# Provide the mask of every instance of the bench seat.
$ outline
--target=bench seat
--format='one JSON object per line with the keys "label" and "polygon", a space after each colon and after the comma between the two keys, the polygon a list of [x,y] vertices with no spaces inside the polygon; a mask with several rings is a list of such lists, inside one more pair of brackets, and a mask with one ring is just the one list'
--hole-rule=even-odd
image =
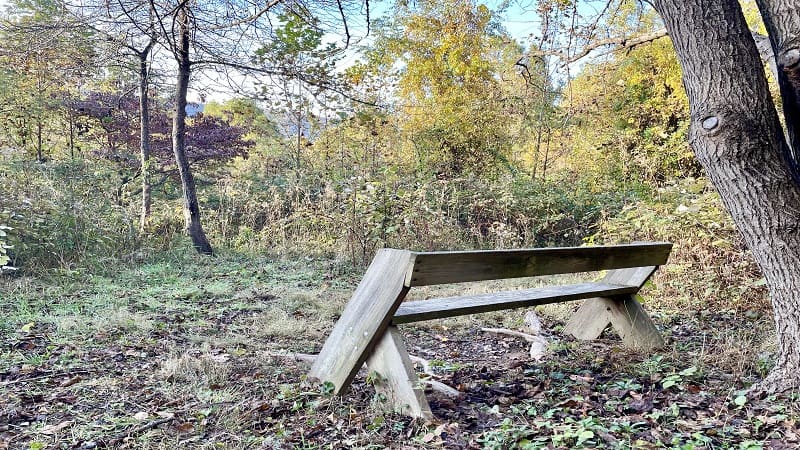
{"label": "bench seat", "polygon": [[609,297],[634,294],[639,290],[639,286],[631,286],[610,284],[599,282],[589,282],[576,284],[497,292],[465,296],[451,297],[405,302],[401,304],[392,319],[392,323],[396,325],[449,317],[519,308],[598,297]]}

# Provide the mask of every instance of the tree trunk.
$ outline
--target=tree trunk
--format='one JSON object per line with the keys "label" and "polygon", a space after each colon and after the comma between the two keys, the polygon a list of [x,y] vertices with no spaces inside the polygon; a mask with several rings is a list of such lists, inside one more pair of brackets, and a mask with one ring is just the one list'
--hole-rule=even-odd
{"label": "tree trunk", "polygon": [[138,54],[139,60],[139,101],[140,123],[140,155],[142,186],[142,198],[140,218],[140,231],[144,232],[148,224],[151,211],[150,156],[150,133],[149,124],[150,120],[149,113],[148,80],[148,60],[151,44],[146,47],[142,52]]}
{"label": "tree trunk", "polygon": [[800,176],[797,160],[800,149],[800,1],[794,0],[756,0],[768,32],[769,38],[775,58],[777,79],[780,89],[789,145],[789,151],[786,155],[796,183],[800,184]]}
{"label": "tree trunk", "polygon": [[762,64],[737,0],[706,1],[654,0],[653,4],[663,17],[682,66],[684,83],[690,103],[690,143],[698,159],[711,179],[763,272],[770,292],[779,339],[777,364],[759,387],[765,391],[774,392],[800,386],[800,187],[793,182],[791,169],[784,156],[788,150],[775,108],[770,96]]}
{"label": "tree trunk", "polygon": [[201,226],[199,204],[197,199],[195,183],[185,151],[185,137],[187,94],[191,68],[191,63],[189,58],[190,48],[190,20],[185,6],[181,6],[176,15],[178,30],[178,36],[175,54],[178,65],[178,72],[175,101],[175,112],[173,124],[173,149],[182,184],[183,191],[185,223],[186,231],[190,236],[197,251],[202,254],[211,255],[213,250]]}

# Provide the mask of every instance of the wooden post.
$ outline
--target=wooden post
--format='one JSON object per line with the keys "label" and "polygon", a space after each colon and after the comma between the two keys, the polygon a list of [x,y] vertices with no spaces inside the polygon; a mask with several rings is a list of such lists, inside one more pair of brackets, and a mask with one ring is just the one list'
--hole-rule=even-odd
{"label": "wooden post", "polygon": [[[578,339],[585,340],[592,340],[597,338],[610,323],[619,334],[626,346],[633,348],[646,349],[663,347],[664,342],[652,321],[632,294],[610,298],[594,298],[585,300],[564,328],[564,332],[571,334]],[[641,288],[658,267],[656,266],[612,270],[607,273],[602,282],[604,283],[634,286]]]}
{"label": "wooden post", "polygon": [[564,328],[564,333],[569,334],[580,340],[592,340],[597,339],[611,322],[611,317],[603,298],[598,297],[585,300],[578,309],[572,316]]}
{"label": "wooden post", "polygon": [[631,348],[647,350],[664,346],[664,340],[650,318],[644,311],[640,303],[631,295],[601,300],[607,305],[607,312],[609,313],[612,326],[620,336],[626,346]]}
{"label": "wooden post", "polygon": [[391,321],[392,317],[408,291],[406,280],[411,262],[411,253],[403,250],[381,249],[376,255],[321,350],[309,374],[309,378],[324,382],[331,382],[334,386],[333,394],[339,394],[346,390],[374,347],[383,336]]}
{"label": "wooden post", "polygon": [[375,384],[376,391],[386,397],[387,404],[392,410],[410,416],[423,418],[427,420],[432,418],[432,413],[426,398],[406,349],[401,335],[395,326],[390,326],[366,362],[370,371],[378,374]]}

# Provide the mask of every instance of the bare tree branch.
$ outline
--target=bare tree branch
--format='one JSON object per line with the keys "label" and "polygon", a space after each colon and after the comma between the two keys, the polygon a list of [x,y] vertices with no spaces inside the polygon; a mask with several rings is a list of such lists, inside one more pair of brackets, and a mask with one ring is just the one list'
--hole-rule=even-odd
{"label": "bare tree branch", "polygon": [[617,37],[604,39],[595,41],[586,46],[578,52],[572,55],[561,50],[534,50],[529,53],[529,57],[537,57],[552,56],[556,57],[564,63],[569,64],[576,62],[585,57],[595,50],[605,47],[612,46],[614,47],[612,51],[629,50],[637,46],[654,41],[667,35],[666,29],[661,29],[653,32],[634,37]]}

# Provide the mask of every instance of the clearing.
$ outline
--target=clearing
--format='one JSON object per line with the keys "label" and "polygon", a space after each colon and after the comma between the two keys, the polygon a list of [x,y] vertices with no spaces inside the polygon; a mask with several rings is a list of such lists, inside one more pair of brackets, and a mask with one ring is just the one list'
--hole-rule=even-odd
{"label": "clearing", "polygon": [[[559,333],[569,313],[578,302],[537,308],[550,342],[548,356],[540,363],[529,360],[527,345],[522,339],[482,332],[483,327],[519,328],[525,311],[509,311],[401,326],[411,354],[428,360],[436,380],[462,391],[462,398],[455,401],[435,392],[428,394],[436,421],[425,423],[382,411],[369,374],[359,374],[350,392],[341,397],[329,396],[326,387],[307,382],[308,363],[291,358],[290,353],[317,353],[361,275],[329,260],[226,254],[212,258],[198,257],[181,248],[99,274],[76,270],[46,279],[20,277],[0,279],[0,449],[114,449],[377,448],[728,448],[741,449],[799,447],[797,393],[761,399],[743,397],[744,390],[768,371],[771,318],[760,311],[694,313],[703,307],[646,305],[667,342],[666,349],[649,354],[627,351],[612,332],[593,342],[580,342]],[[433,289],[414,291],[413,299],[443,294]],[[477,293],[497,287],[489,282],[466,287]]]}

